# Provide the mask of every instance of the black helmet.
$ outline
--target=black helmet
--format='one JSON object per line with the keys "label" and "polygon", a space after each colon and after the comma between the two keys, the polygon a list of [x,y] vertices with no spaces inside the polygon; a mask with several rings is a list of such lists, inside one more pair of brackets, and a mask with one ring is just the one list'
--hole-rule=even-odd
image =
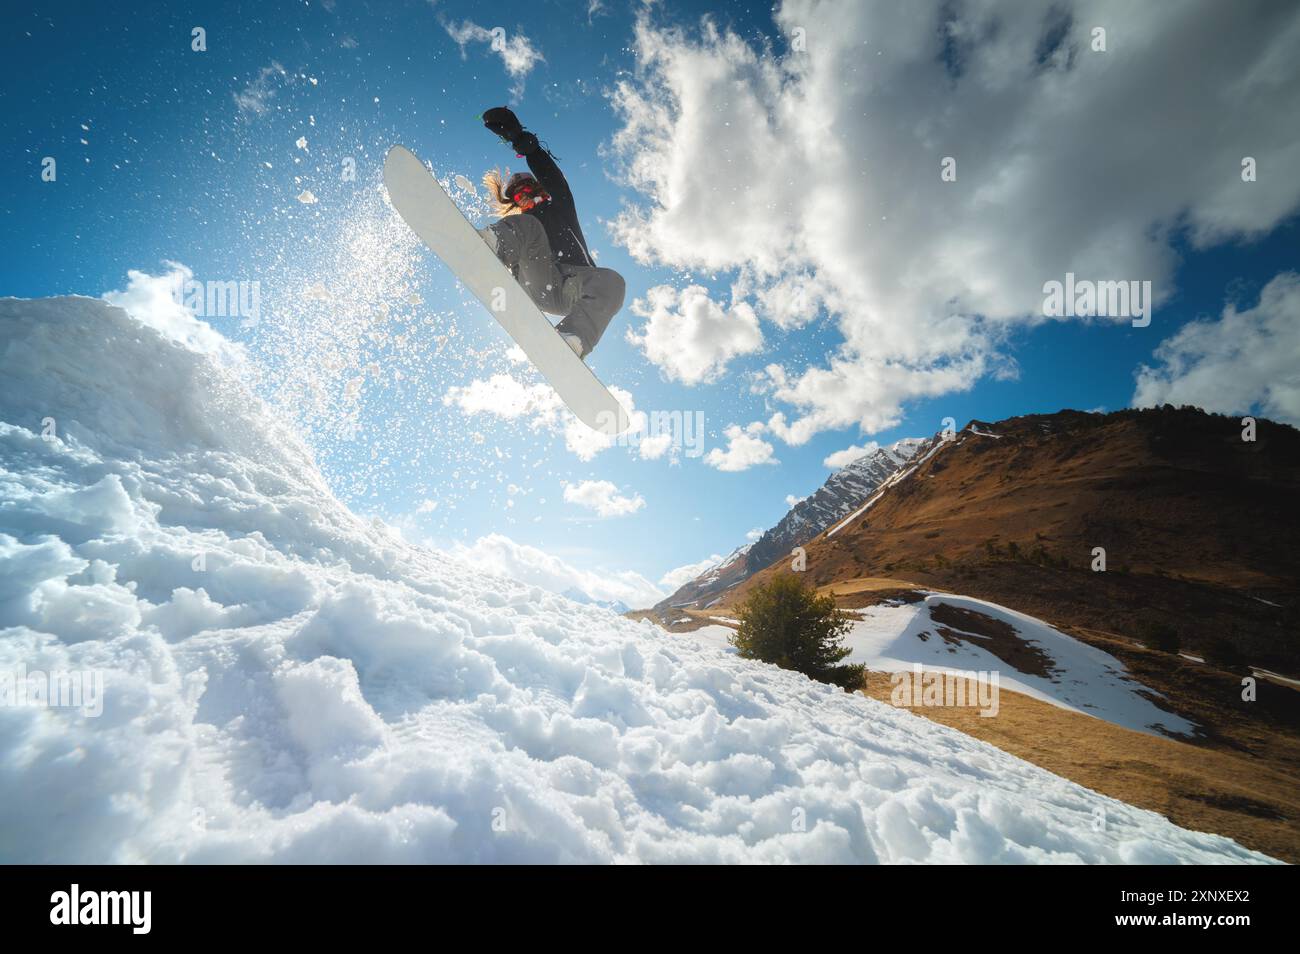
{"label": "black helmet", "polygon": [[524,172],[512,174],[505,187],[505,196],[513,203],[517,194],[522,191],[537,197],[541,190],[540,185],[532,174]]}

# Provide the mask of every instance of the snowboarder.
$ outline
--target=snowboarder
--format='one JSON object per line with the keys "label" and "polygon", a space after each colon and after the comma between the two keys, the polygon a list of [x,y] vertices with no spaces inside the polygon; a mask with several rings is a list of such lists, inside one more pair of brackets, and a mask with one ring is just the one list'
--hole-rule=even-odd
{"label": "snowboarder", "polygon": [[596,266],[585,241],[570,188],[552,155],[506,106],[488,109],[481,117],[486,127],[511,145],[518,155],[524,156],[532,173],[514,173],[503,185],[501,173],[493,169],[482,178],[496,204],[499,221],[478,231],[494,253],[511,271],[541,311],[564,316],[555,328],[581,359],[587,358],[624,302],[625,282],[621,275],[610,269]]}

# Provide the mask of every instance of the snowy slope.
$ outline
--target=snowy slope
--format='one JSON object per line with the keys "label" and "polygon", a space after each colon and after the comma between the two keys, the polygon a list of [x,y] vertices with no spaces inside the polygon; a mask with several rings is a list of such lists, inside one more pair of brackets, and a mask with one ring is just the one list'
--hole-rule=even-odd
{"label": "snowy slope", "polygon": [[746,556],[753,546],[752,542],[739,546],[717,562],[705,569],[696,579],[701,585],[713,583],[720,579],[728,567]]}
{"label": "snowy slope", "polygon": [[723,593],[790,553],[794,547],[804,544],[856,507],[892,477],[906,463],[933,443],[934,439],[905,438],[860,457],[834,472],[817,491],[795,504],[778,523],[752,542],[743,545],[680,587],[655,607],[662,612],[681,607],[707,607],[717,602]]}
{"label": "snowy slope", "polygon": [[905,467],[901,465],[889,474],[887,478],[880,483],[872,494],[856,509],[843,520],[827,531],[826,537],[830,538],[853,522],[880,500],[890,489],[903,481],[918,469],[933,456],[953,442],[937,437],[922,445],[924,451],[919,457],[913,456],[914,462]]}
{"label": "snowy slope", "polygon": [[1157,815],[1102,797],[925,719],[525,585],[484,576],[355,517],[329,494],[304,447],[215,365],[97,300],[0,301],[0,669],[102,672],[107,699],[98,718],[67,708],[0,705],[0,860],[85,862],[396,861],[985,861],[1194,862],[1267,860],[1223,838],[1183,831]]}
{"label": "snowy slope", "polygon": [[788,554],[793,547],[805,543],[862,502],[912,458],[930,445],[932,439],[906,438],[860,457],[833,473],[817,491],[794,506],[783,519],[755,542],[753,550],[753,570],[757,571]]}
{"label": "snowy slope", "polygon": [[[866,664],[872,671],[905,672],[920,663],[925,670],[997,672],[1000,686],[1070,710],[1085,713],[1125,727],[1155,735],[1192,733],[1196,726],[1184,718],[1159,708],[1147,697],[1153,691],[1128,678],[1122,662],[1107,653],[1079,641],[1034,618],[993,603],[964,596],[929,594],[922,603],[893,606],[881,605],[859,610],[865,619],[854,624],[844,642],[852,651],[844,662]],[[956,642],[940,637],[940,627],[953,628],[930,618],[931,608],[944,605],[970,610],[1013,627],[1019,640],[1035,648],[1053,672],[1050,676],[1019,671],[981,645],[986,637],[963,631],[965,638]]]}

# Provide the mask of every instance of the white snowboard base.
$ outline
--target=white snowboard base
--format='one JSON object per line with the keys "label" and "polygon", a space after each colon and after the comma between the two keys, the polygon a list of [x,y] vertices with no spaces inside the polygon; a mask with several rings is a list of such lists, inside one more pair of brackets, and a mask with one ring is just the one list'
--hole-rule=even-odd
{"label": "white snowboard base", "polygon": [[596,431],[612,436],[627,430],[631,423],[625,409],[563,340],[555,328],[474,229],[436,179],[413,152],[398,144],[389,149],[384,166],[384,180],[393,206],[415,233],[489,310],[578,419]]}

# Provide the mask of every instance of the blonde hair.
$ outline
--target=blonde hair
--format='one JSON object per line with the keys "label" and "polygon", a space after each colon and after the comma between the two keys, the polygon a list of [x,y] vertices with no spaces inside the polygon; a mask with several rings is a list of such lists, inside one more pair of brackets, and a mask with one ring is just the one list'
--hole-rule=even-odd
{"label": "blonde hair", "polygon": [[[481,181],[488,193],[489,202],[494,206],[493,213],[499,217],[522,213],[523,210],[505,195],[505,185],[510,177],[510,171],[508,167],[503,172],[495,168],[491,169],[484,174]],[[540,199],[550,199],[549,193],[539,187],[536,196]]]}

